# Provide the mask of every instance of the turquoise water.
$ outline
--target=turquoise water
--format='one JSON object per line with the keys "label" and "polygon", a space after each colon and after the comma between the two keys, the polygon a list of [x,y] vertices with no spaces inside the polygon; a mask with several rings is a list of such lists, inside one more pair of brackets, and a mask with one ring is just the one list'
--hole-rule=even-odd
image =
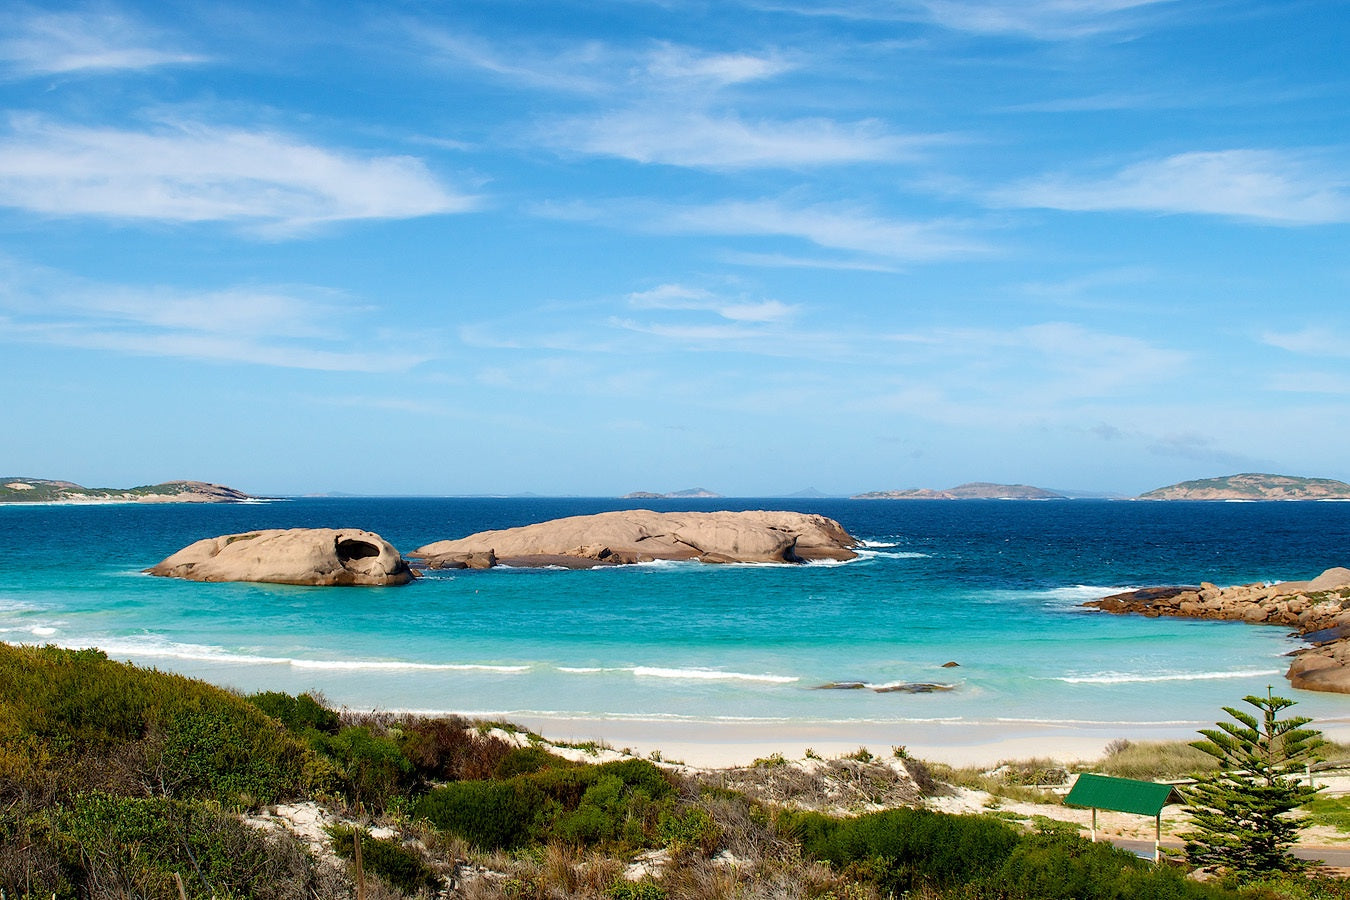
{"label": "turquoise water", "polygon": [[[227,506],[0,507],[0,640],[100,647],[113,656],[245,689],[320,690],[336,705],[509,716],[780,724],[1035,721],[1128,727],[1212,723],[1218,709],[1271,684],[1320,720],[1350,719],[1350,697],[1293,692],[1281,676],[1296,642],[1279,628],[1111,616],[1080,608],[1082,601],[1134,586],[1209,581],[1224,584],[1309,577],[1350,560],[1350,503],[1217,504],[1096,502],[644,501],[659,508],[795,508],[836,517],[867,546],[856,562],[789,567],[668,563],[587,571],[507,570],[432,573],[407,588],[331,589],[184,582],[145,576],[139,571],[197,538],[260,528],[317,525],[369,528],[404,550],[479,530],[638,504],[610,500],[316,499]],[[948,683],[952,690],[930,693],[818,690],[820,684],[842,680],[882,686],[914,682]]]}

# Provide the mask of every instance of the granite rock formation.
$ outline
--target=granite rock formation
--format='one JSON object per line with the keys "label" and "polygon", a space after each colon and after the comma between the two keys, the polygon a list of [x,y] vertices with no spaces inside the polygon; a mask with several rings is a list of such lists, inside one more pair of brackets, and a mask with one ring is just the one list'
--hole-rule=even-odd
{"label": "granite rock formation", "polygon": [[1332,568],[1309,581],[1256,584],[1220,588],[1208,582],[1196,587],[1156,587],[1114,595],[1083,604],[1112,613],[1134,613],[1152,617],[1167,616],[1238,621],[1286,626],[1297,631],[1311,646],[1293,653],[1294,660],[1286,674],[1292,687],[1310,690],[1350,693],[1350,568]]}
{"label": "granite rock formation", "polygon": [[409,555],[424,560],[429,568],[460,568],[488,562],[519,566],[558,565],[577,568],[666,560],[698,560],[710,563],[756,562],[769,563],[796,563],[817,560],[846,560],[854,558],[855,541],[837,521],[818,515],[777,511],[663,513],[644,509],[565,518],[510,529],[483,532],[460,539],[440,541],[419,548]]}
{"label": "granite rock formation", "polygon": [[195,542],[145,571],[153,575],[208,582],[237,581],[326,586],[386,586],[406,584],[414,579],[411,570],[397,550],[376,533],[353,529],[295,528],[267,530],[209,538]]}

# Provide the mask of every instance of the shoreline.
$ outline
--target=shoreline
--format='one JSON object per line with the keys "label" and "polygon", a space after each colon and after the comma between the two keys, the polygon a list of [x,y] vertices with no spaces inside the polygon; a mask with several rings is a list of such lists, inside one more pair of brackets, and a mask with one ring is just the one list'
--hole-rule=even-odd
{"label": "shoreline", "polygon": [[[807,750],[825,759],[843,757],[864,748],[880,759],[891,758],[900,746],[909,757],[955,767],[994,766],[1007,761],[1048,758],[1061,763],[1089,762],[1106,756],[1106,746],[1119,738],[1135,742],[1199,740],[1198,728],[1212,727],[1224,714],[1216,708],[1215,720],[1191,723],[1060,723],[1031,721],[880,723],[867,722],[789,723],[766,725],[749,723],[633,720],[503,714],[500,718],[542,736],[547,742],[564,746],[590,743],[646,758],[703,769],[747,768],[757,760],[780,754],[791,761],[807,758]],[[1350,717],[1312,722],[1327,739],[1350,743]],[[416,715],[458,715],[475,719],[491,719],[490,714],[407,710]]]}

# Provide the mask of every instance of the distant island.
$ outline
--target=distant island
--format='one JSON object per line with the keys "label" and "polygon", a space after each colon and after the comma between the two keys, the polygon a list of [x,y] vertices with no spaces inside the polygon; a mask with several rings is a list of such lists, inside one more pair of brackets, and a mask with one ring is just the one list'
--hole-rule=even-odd
{"label": "distant island", "polygon": [[905,499],[938,500],[995,499],[1004,500],[1059,500],[1068,499],[1065,495],[1038,487],[1019,484],[1010,485],[981,482],[973,482],[942,490],[919,488],[867,492],[854,495],[849,499],[862,500],[901,500]]}
{"label": "distant island", "polygon": [[720,499],[724,495],[702,488],[691,488],[674,492],[662,493],[642,491],[636,491],[623,495],[620,499],[630,500],[659,499]]}
{"label": "distant island", "polygon": [[1187,481],[1153,490],[1138,496],[1139,500],[1237,500],[1269,501],[1276,500],[1350,500],[1350,484],[1332,479],[1253,473],[1244,473],[1235,475]]}
{"label": "distant island", "polygon": [[229,487],[197,481],[174,481],[130,488],[88,488],[72,482],[24,477],[0,478],[0,503],[57,503],[74,504],[97,503],[227,503],[256,499],[245,493]]}

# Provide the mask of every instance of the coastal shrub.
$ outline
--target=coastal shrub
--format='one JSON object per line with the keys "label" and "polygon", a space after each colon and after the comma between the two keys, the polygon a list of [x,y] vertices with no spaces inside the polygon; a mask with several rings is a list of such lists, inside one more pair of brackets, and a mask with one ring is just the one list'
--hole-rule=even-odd
{"label": "coastal shrub", "polygon": [[841,819],[818,813],[780,812],[777,823],[778,830],[799,840],[805,856],[828,861],[838,870],[876,884],[881,891],[899,895],[917,890],[925,896],[996,897],[1011,900],[1124,900],[1130,898],[1201,900],[1234,896],[1222,888],[1189,881],[1174,869],[1154,866],[1106,843],[1096,844],[1056,828],[1026,833],[992,817],[950,815],[918,809],[900,809]]}
{"label": "coastal shrub", "polygon": [[28,821],[28,859],[45,859],[54,864],[37,871],[8,858],[0,869],[0,885],[9,897],[54,896],[62,898],[114,896],[178,896],[172,876],[180,874],[190,897],[280,898],[310,895],[316,876],[309,858],[289,834],[266,834],[250,827],[211,802],[118,797],[99,792],[77,795],[59,806],[33,812]]}
{"label": "coastal shrub", "polygon": [[382,810],[396,796],[414,783],[414,768],[393,738],[376,734],[367,726],[347,727],[332,735],[310,732],[311,746],[335,765],[344,792],[350,802]]}
{"label": "coastal shrub", "polygon": [[406,717],[398,721],[398,742],[404,754],[412,764],[420,781],[438,781],[477,780],[492,777],[503,758],[515,749],[511,744],[492,734],[475,729],[464,719],[457,717],[440,717],[432,718]]}
{"label": "coastal shrub", "polygon": [[549,799],[539,788],[526,779],[518,778],[507,781],[465,781],[452,783],[431,791],[419,799],[414,806],[414,815],[484,850],[508,850],[517,848],[540,837],[549,808]]}
{"label": "coastal shrub", "polygon": [[505,779],[517,775],[534,773],[546,768],[568,767],[575,764],[538,746],[514,747],[497,763],[492,776],[498,779]]}
{"label": "coastal shrub", "polygon": [[[376,875],[404,894],[415,894],[421,891],[437,892],[443,885],[443,879],[425,863],[420,853],[394,840],[372,838],[368,833],[360,832],[362,863],[364,870]],[[343,859],[354,860],[357,831],[349,827],[333,827],[328,829],[334,851]]]}
{"label": "coastal shrub", "polygon": [[542,842],[554,839],[573,845],[588,846],[598,845],[645,846],[653,842],[660,815],[673,809],[675,789],[661,770],[645,760],[631,759],[596,765],[581,764],[544,768],[502,780],[461,781],[434,788],[416,802],[413,814],[484,849],[512,849],[533,841]]}
{"label": "coastal shrub", "polygon": [[661,815],[658,822],[658,835],[662,843],[674,853],[694,852],[709,855],[715,852],[721,838],[721,827],[706,809],[697,806],[686,809],[681,813],[666,812]]}
{"label": "coastal shrub", "polygon": [[1004,896],[1045,900],[1115,900],[1121,898],[1202,898],[1225,896],[1227,892],[1188,881],[1178,870],[1149,864],[1130,853],[1105,842],[1093,843],[1080,837],[1053,833],[1039,834],[1024,834],[1002,865],[981,880],[992,890],[997,890]]}
{"label": "coastal shrub", "polygon": [[336,734],[341,723],[338,713],[328,708],[311,694],[305,692],[295,697],[284,692],[268,691],[249,695],[245,699],[273,718],[278,719],[291,733],[302,734],[310,730],[328,734]]}
{"label": "coastal shrub", "polygon": [[101,651],[0,645],[0,755],[0,767],[26,779],[15,789],[36,790],[44,786],[55,795],[83,789],[107,788],[135,794],[158,794],[189,798],[214,798],[229,803],[270,801],[292,796],[303,789],[308,759],[306,748],[258,709],[237,696],[202,682],[109,660]]}

